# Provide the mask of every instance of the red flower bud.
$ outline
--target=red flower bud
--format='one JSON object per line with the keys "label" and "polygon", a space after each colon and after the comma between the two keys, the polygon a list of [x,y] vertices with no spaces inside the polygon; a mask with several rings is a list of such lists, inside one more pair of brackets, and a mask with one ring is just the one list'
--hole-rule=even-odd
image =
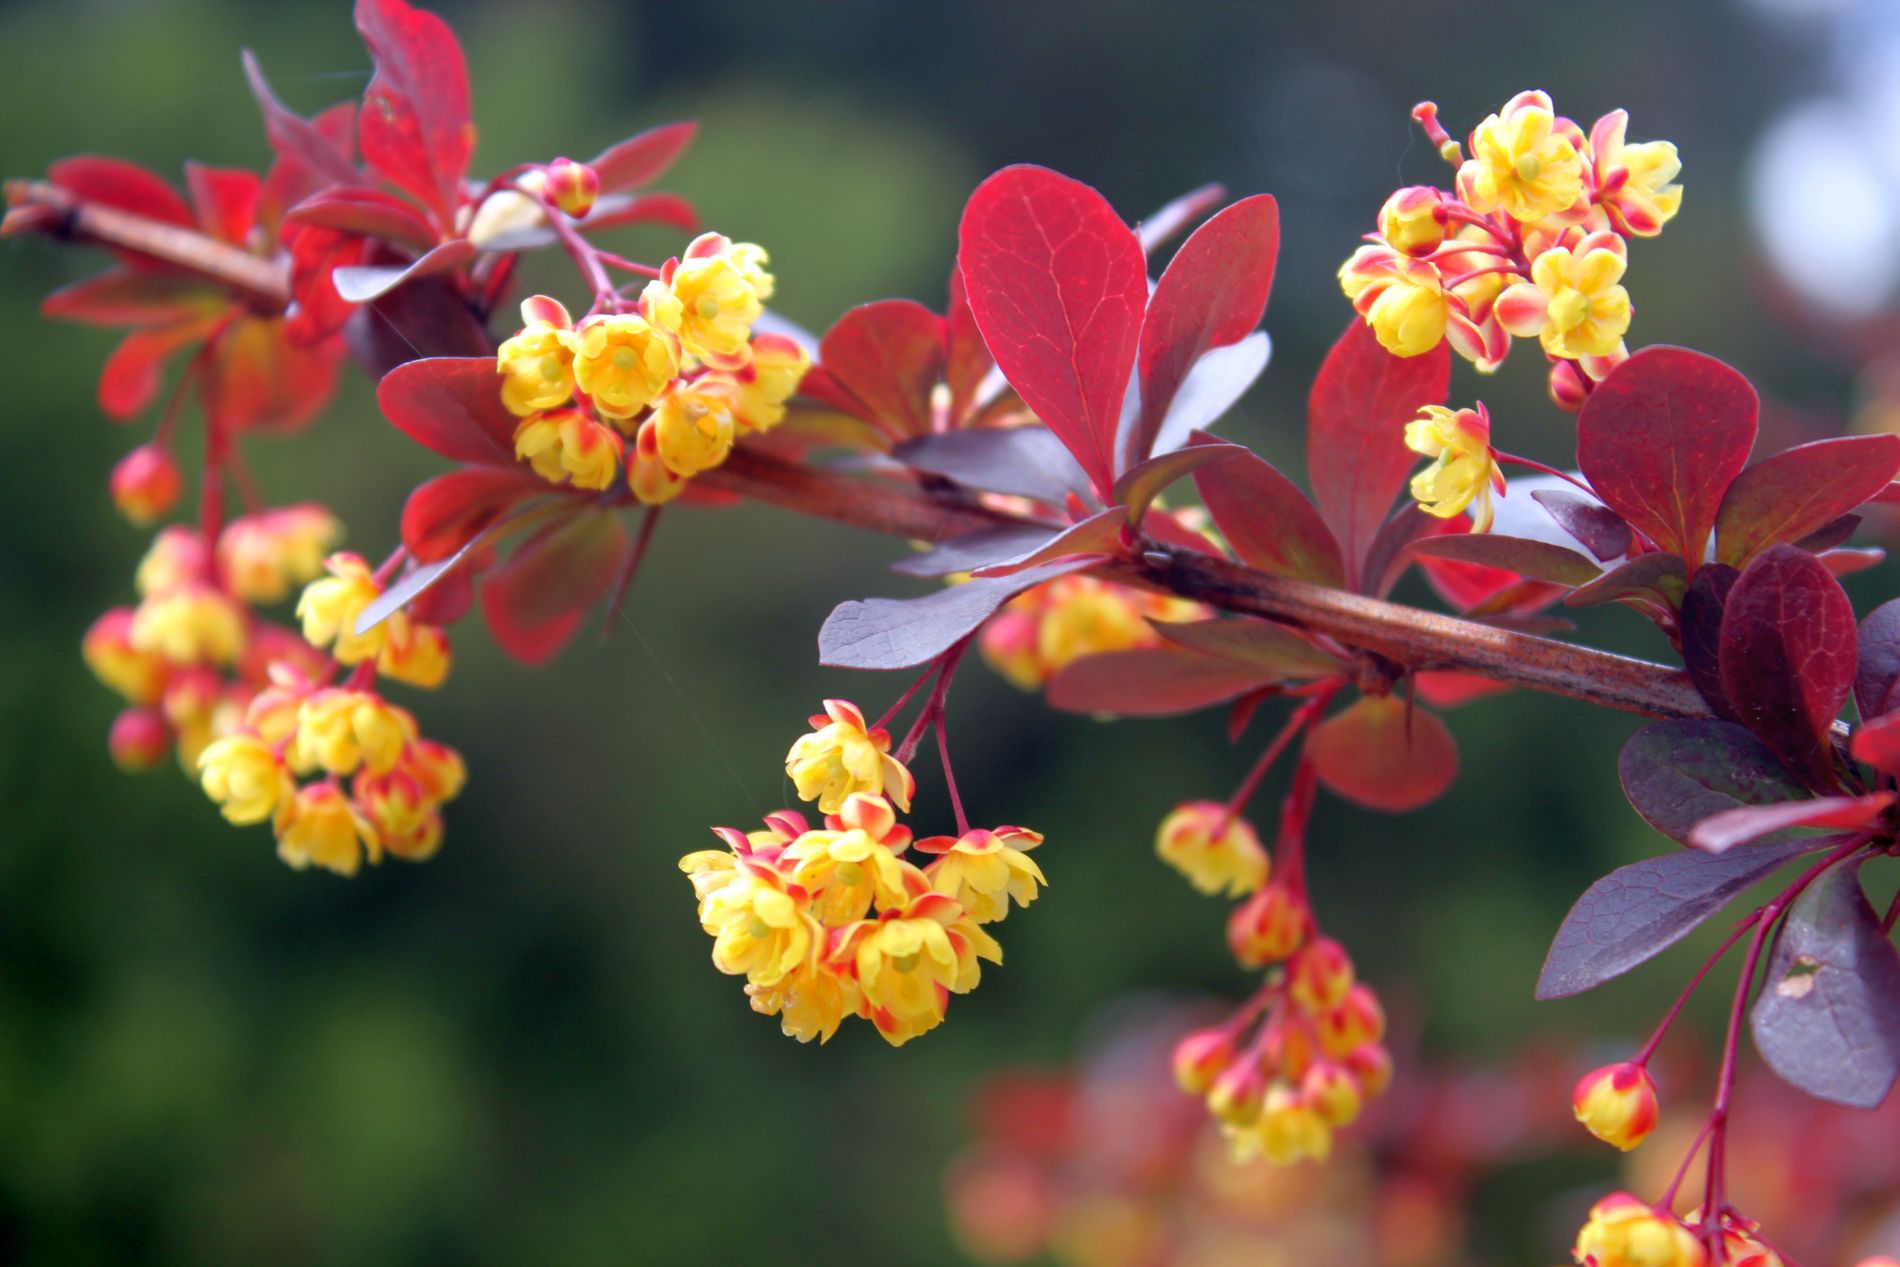
{"label": "red flower bud", "polygon": [[587,165],[564,157],[556,159],[546,167],[545,197],[570,217],[578,219],[585,216],[593,207],[599,192],[599,179],[594,169]]}
{"label": "red flower bud", "polygon": [[1552,364],[1549,374],[1549,394],[1552,401],[1562,410],[1573,413],[1578,412],[1588,398],[1588,386],[1574,361],[1560,360]]}
{"label": "red flower bud", "polygon": [[176,503],[183,489],[182,473],[169,451],[154,444],[146,444],[130,451],[114,468],[109,483],[111,494],[121,514],[132,523],[142,526],[163,517]]}
{"label": "red flower bud", "polygon": [[1587,1074],[1577,1084],[1573,1098],[1574,1115],[1595,1137],[1624,1151],[1634,1149],[1654,1130],[1660,1117],[1655,1083],[1644,1066],[1629,1062],[1604,1066]]}
{"label": "red flower bud", "polygon": [[1284,960],[1293,954],[1305,940],[1311,928],[1310,912],[1305,902],[1280,885],[1272,885],[1261,890],[1234,910],[1230,916],[1227,931],[1229,946],[1237,961],[1244,967],[1257,968]]}
{"label": "red flower bud", "polygon": [[108,739],[109,751],[115,763],[125,772],[140,772],[152,769],[163,762],[171,746],[169,732],[162,718],[153,708],[134,707],[121,712],[111,726]]}
{"label": "red flower bud", "polygon": [[1295,955],[1288,967],[1288,991],[1295,1003],[1310,1013],[1323,1013],[1340,1006],[1354,983],[1354,971],[1349,956],[1338,942],[1329,938],[1320,938],[1309,943]]}
{"label": "red flower bud", "polygon": [[1173,1055],[1173,1069],[1176,1080],[1184,1092],[1194,1095],[1206,1095],[1216,1078],[1230,1066],[1235,1056],[1236,1045],[1232,1034],[1221,1028],[1208,1028],[1188,1034],[1176,1045]]}

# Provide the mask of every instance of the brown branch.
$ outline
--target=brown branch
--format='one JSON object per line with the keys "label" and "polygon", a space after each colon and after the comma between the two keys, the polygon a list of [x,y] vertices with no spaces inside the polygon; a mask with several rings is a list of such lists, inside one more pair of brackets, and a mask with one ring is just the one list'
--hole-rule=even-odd
{"label": "brown branch", "polygon": [[[1407,669],[1450,669],[1476,674],[1496,681],[1653,717],[1707,717],[1711,715],[1685,672],[1660,665],[1276,576],[1188,551],[1157,546],[1132,561],[1109,563],[1095,571],[1104,578],[1156,587],[1235,613],[1259,616],[1330,636],[1349,647],[1373,652]],[[936,542],[985,527],[1024,522],[1011,516],[892,484],[875,483],[781,461],[739,448],[721,468],[694,477],[706,485],[787,509],[864,529]]]}
{"label": "brown branch", "polygon": [[286,261],[263,258],[192,229],[155,220],[90,201],[83,201],[52,185],[42,181],[17,181],[6,184],[7,215],[0,231],[7,234],[35,231],[60,239],[132,251],[224,285],[263,314],[281,312],[290,302],[289,272]]}

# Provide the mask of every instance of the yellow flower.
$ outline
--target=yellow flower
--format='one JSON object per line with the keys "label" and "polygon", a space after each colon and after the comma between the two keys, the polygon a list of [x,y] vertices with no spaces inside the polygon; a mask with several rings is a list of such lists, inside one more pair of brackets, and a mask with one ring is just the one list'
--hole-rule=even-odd
{"label": "yellow flower", "polygon": [[730,379],[736,386],[732,409],[734,420],[742,431],[750,433],[768,430],[784,418],[786,402],[794,395],[810,365],[810,354],[797,341],[782,335],[760,334],[751,339],[752,355],[749,365],[730,373]]}
{"label": "yellow flower", "polygon": [[244,648],[246,633],[243,613],[231,599],[206,583],[188,583],[150,595],[141,602],[129,626],[128,641],[133,650],[154,654],[175,665],[222,664],[235,660]]}
{"label": "yellow flower", "polygon": [[679,356],[675,340],[640,315],[629,313],[589,318],[578,329],[574,371],[578,387],[590,397],[598,414],[606,418],[623,421],[637,415],[679,373]]}
{"label": "yellow flower", "polygon": [[677,336],[686,352],[716,369],[738,369],[749,360],[751,328],[763,311],[762,302],[772,291],[772,278],[763,269],[767,254],[754,244],[735,244],[720,234],[707,233],[693,240],[679,259],[668,261],[659,279],[647,285],[642,301],[652,322]]}
{"label": "yellow flower", "polygon": [[1343,1065],[1328,1061],[1319,1061],[1310,1066],[1301,1081],[1300,1096],[1302,1102],[1316,1113],[1329,1127],[1340,1128],[1348,1126],[1357,1118],[1363,1106],[1364,1096],[1357,1078]]}
{"label": "yellow flower", "polygon": [[203,537],[194,529],[173,525],[160,531],[138,565],[135,574],[135,587],[140,596],[148,596],[207,579],[210,575],[211,559]]}
{"label": "yellow flower", "polygon": [[597,491],[611,487],[617,475],[623,445],[620,435],[581,410],[572,408],[525,417],[517,426],[513,437],[516,458],[526,460],[543,479],[556,484],[569,483],[578,488]]}
{"label": "yellow flower", "polygon": [[355,802],[373,826],[384,849],[393,855],[409,861],[424,861],[439,850],[443,834],[442,816],[419,781],[400,768],[376,775],[366,769],[358,774],[352,789]]}
{"label": "yellow flower", "polygon": [[787,753],[786,770],[802,800],[816,800],[821,813],[836,813],[852,793],[861,792],[888,797],[900,809],[908,812],[915,781],[906,767],[889,753],[890,736],[882,727],[868,728],[862,713],[846,700],[826,700],[825,713],[811,717],[812,732],[800,738]]}
{"label": "yellow flower", "polygon": [[861,998],[855,980],[816,959],[802,963],[784,978],[769,986],[748,984],[746,988],[753,1010],[762,1014],[780,1016],[782,1033],[804,1043],[817,1039],[822,1045],[834,1034],[844,1018],[858,1011]]}
{"label": "yellow flower", "polygon": [[1555,118],[1551,99],[1543,92],[1530,90],[1512,99],[1501,112],[1485,118],[1470,137],[1472,156],[1460,169],[1458,182],[1468,204],[1481,214],[1500,209],[1519,222],[1534,222],[1569,210],[1583,193],[1583,163],[1574,126]]}
{"label": "yellow flower", "polygon": [[1289,1085],[1277,1083],[1268,1090],[1257,1117],[1247,1125],[1223,1124],[1235,1160],[1243,1162],[1263,1156],[1275,1165],[1291,1165],[1306,1159],[1324,1161],[1331,1154],[1332,1130],[1318,1112],[1304,1103],[1298,1092]]}
{"label": "yellow flower", "polygon": [[1428,262],[1413,259],[1384,246],[1370,245],[1358,248],[1340,269],[1339,277],[1343,291],[1372,328],[1381,345],[1398,357],[1413,357],[1432,350],[1445,336],[1452,310],[1438,270]]}
{"label": "yellow flower", "polygon": [[1229,946],[1237,961],[1245,967],[1256,968],[1283,961],[1292,955],[1308,937],[1312,927],[1311,913],[1305,901],[1281,884],[1262,888],[1230,914],[1227,931]]}
{"label": "yellow flower", "polygon": [[337,552],[324,561],[329,576],[311,582],[301,595],[296,610],[305,640],[316,647],[330,646],[339,664],[351,665],[376,658],[381,652],[395,623],[408,619],[400,612],[362,634],[355,633],[356,622],[366,608],[383,592],[362,557],[349,552]]}
{"label": "yellow flower", "polygon": [[278,810],[274,823],[280,859],[299,871],[313,865],[344,876],[354,876],[366,855],[373,865],[381,860],[381,844],[373,826],[338,788],[328,783],[314,783],[306,786]]}
{"label": "yellow flower", "polygon": [[[782,865],[789,866],[791,881],[810,895],[812,915],[827,926],[840,927],[864,918],[875,904],[880,910],[903,905],[906,899],[906,876],[916,868],[900,860],[891,847],[860,826],[842,829],[805,832],[784,849]],[[847,811],[859,802],[874,801],[889,811],[883,799],[859,793],[847,799]]]}
{"label": "yellow flower", "polygon": [[147,705],[155,703],[164,691],[171,669],[165,658],[151,651],[140,650],[132,645],[130,634],[135,615],[132,609],[118,608],[105,612],[88,631],[82,643],[82,657],[100,682],[132,703]]}
{"label": "yellow flower", "polygon": [[1004,826],[993,831],[976,829],[957,837],[936,837],[917,842],[918,850],[941,855],[925,870],[933,888],[955,899],[978,924],[999,921],[1007,915],[1011,897],[1022,907],[1029,906],[1047,880],[1027,851],[1042,843],[1043,836],[1027,829]]}
{"label": "yellow flower", "polygon": [[1354,983],[1354,969],[1346,950],[1334,939],[1321,937],[1309,942],[1289,961],[1287,969],[1287,986],[1289,998],[1303,1011],[1316,1016],[1330,1011],[1343,1003]]}
{"label": "yellow flower", "polygon": [[1383,1009],[1372,989],[1362,983],[1353,986],[1338,1006],[1318,1014],[1313,1020],[1320,1046],[1325,1055],[1336,1060],[1346,1058],[1357,1049],[1382,1040],[1386,1030],[1386,1021]]}
{"label": "yellow flower", "polygon": [[301,770],[321,769],[333,774],[351,774],[361,765],[378,774],[394,769],[415,729],[406,715],[372,692],[329,687],[312,694],[300,705],[292,764]]}
{"label": "yellow flower", "polygon": [[250,825],[268,820],[295,795],[295,784],[286,766],[271,746],[255,734],[237,733],[210,743],[198,757],[197,764],[205,794],[220,805],[223,818],[236,825]]}
{"label": "yellow flower", "polygon": [[403,767],[419,784],[428,798],[437,803],[445,802],[458,796],[466,781],[466,767],[458,752],[444,743],[419,737],[409,744],[403,755]]}
{"label": "yellow flower", "polygon": [[954,900],[940,893],[926,892],[899,908],[884,912],[877,920],[861,921],[843,930],[827,959],[852,972],[875,1027],[895,1047],[942,1023],[950,993],[959,980],[959,955],[948,930],[964,913]]}
{"label": "yellow flower", "polygon": [[704,376],[698,380],[678,382],[656,400],[651,421],[657,454],[670,472],[683,479],[720,465],[730,452],[735,435],[734,402],[736,387],[728,380]]}
{"label": "yellow flower", "polygon": [[1453,518],[1472,506],[1473,531],[1487,531],[1493,519],[1492,490],[1502,493],[1505,484],[1501,469],[1492,456],[1489,443],[1490,421],[1482,402],[1473,410],[1454,410],[1441,406],[1424,406],[1420,418],[1405,425],[1405,444],[1414,452],[1435,460],[1432,465],[1419,472],[1411,481],[1411,492],[1421,509],[1440,518]]}
{"label": "yellow flower", "polygon": [[741,857],[735,861],[725,883],[705,893],[700,904],[700,918],[703,929],[715,938],[712,956],[716,968],[729,975],[745,975],[754,985],[771,986],[781,981],[811,955],[819,931],[814,920],[801,909],[800,901],[774,867]]}
{"label": "yellow flower", "polygon": [[1708,1267],[1708,1256],[1697,1235],[1668,1213],[1660,1211],[1626,1192],[1617,1192],[1599,1201],[1591,1210],[1587,1223],[1580,1231],[1572,1253],[1577,1263],[1586,1267]]}
{"label": "yellow flower", "polygon": [[686,480],[669,470],[659,454],[656,420],[650,417],[638,429],[633,455],[627,462],[627,478],[630,489],[642,504],[659,505],[671,500],[685,488]]}
{"label": "yellow flower", "polygon": [[1590,146],[1601,203],[1619,229],[1634,236],[1654,236],[1679,212],[1683,190],[1676,180],[1682,167],[1675,144],[1663,141],[1630,144],[1625,140],[1628,112],[1619,109],[1600,118],[1591,130]]}
{"label": "yellow flower", "polygon": [[1634,1149],[1656,1128],[1660,1112],[1655,1084],[1646,1068],[1631,1061],[1599,1068],[1584,1076],[1577,1084],[1573,1097],[1573,1108],[1576,1118],[1597,1138],[1623,1151]]}
{"label": "yellow flower", "polygon": [[1428,186],[1412,186],[1399,189],[1388,198],[1378,214],[1378,227],[1380,235],[1387,245],[1408,255],[1427,256],[1445,241],[1448,223],[1442,213],[1443,196],[1438,190]]}
{"label": "yellow flower", "polygon": [[232,520],[220,535],[216,551],[222,574],[236,596],[250,603],[276,603],[287,596],[292,586],[303,584],[321,573],[324,558],[342,538],[343,526],[327,509],[314,503],[268,510]]}
{"label": "yellow flower", "polygon": [[1218,802],[1196,801],[1181,804],[1164,819],[1156,836],[1156,855],[1182,874],[1199,893],[1238,896],[1254,892],[1267,882],[1270,861],[1251,825]]}
{"label": "yellow flower", "polygon": [[1627,291],[1619,283],[1626,266],[1626,247],[1620,235],[1607,231],[1586,235],[1574,248],[1559,246],[1543,251],[1532,261],[1531,281],[1512,284],[1499,297],[1493,310],[1506,332],[1522,337],[1538,336],[1547,354],[1564,359],[1615,356],[1630,325],[1632,309]]}
{"label": "yellow flower", "polygon": [[1184,1093],[1197,1096],[1207,1096],[1216,1080],[1231,1067],[1238,1052],[1234,1034],[1224,1027],[1198,1029],[1183,1037],[1175,1046],[1171,1062],[1176,1082]]}
{"label": "yellow flower", "polygon": [[501,393],[503,404],[513,414],[524,417],[567,404],[576,386],[575,361],[579,347],[569,315],[563,306],[546,295],[534,295],[522,304],[523,329],[502,343],[497,352],[497,371],[503,378]]}
{"label": "yellow flower", "polygon": [[407,621],[391,631],[377,662],[379,674],[399,682],[426,689],[438,688],[446,678],[452,664],[452,651],[446,632],[438,627]]}

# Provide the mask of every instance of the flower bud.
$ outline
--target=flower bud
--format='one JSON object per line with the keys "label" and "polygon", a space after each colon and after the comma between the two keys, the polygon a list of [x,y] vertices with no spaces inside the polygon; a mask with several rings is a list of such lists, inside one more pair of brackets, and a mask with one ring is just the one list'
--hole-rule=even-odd
{"label": "flower bud", "polygon": [[1315,1041],[1307,1026],[1282,1024],[1274,1028],[1267,1036],[1262,1046],[1262,1065],[1291,1082],[1298,1082],[1318,1057]]}
{"label": "flower bud", "polygon": [[121,770],[131,773],[149,770],[163,762],[170,748],[170,736],[162,718],[153,708],[133,707],[121,712],[110,727],[108,745],[113,761]]}
{"label": "flower bud", "polygon": [[1230,1065],[1214,1078],[1207,1094],[1207,1104],[1211,1113],[1222,1121],[1237,1126],[1246,1126],[1258,1119],[1267,1090],[1267,1080],[1255,1060],[1242,1060]]}
{"label": "flower bud", "polygon": [[1197,1030],[1181,1039],[1174,1049],[1172,1062],[1175,1079],[1183,1091],[1192,1095],[1207,1095],[1216,1078],[1230,1066],[1235,1056],[1236,1046],[1233,1035],[1222,1027]]}
{"label": "flower bud", "polygon": [[1331,1127],[1342,1128],[1353,1122],[1361,1111],[1364,1097],[1357,1078],[1342,1064],[1330,1061],[1320,1061],[1312,1066],[1301,1081],[1301,1100]]}
{"label": "flower bud", "polygon": [[115,466],[109,481],[110,492],[119,511],[131,523],[142,526],[161,518],[173,508],[182,492],[183,480],[179,467],[169,451],[154,444],[146,444],[132,450]]}
{"label": "flower bud", "polygon": [[593,207],[599,192],[599,178],[594,169],[586,164],[562,157],[547,165],[544,195],[560,210],[575,219],[583,218]]}
{"label": "flower bud", "polygon": [[1316,1026],[1322,1050],[1330,1057],[1337,1060],[1367,1043],[1376,1043],[1384,1038],[1386,1024],[1383,1009],[1372,989],[1362,983],[1352,986],[1338,1007],[1320,1014],[1316,1019]]}
{"label": "flower bud", "polygon": [[1389,1088],[1393,1075],[1393,1063],[1389,1050],[1377,1043],[1369,1043],[1348,1054],[1342,1061],[1358,1080],[1365,1099],[1376,1098]]}
{"label": "flower bud", "polygon": [[1420,256],[1429,254],[1444,242],[1446,235],[1446,221],[1442,214],[1442,196],[1439,190],[1428,186],[1413,186],[1399,189],[1390,196],[1378,214],[1378,231],[1388,245],[1409,255]]}
{"label": "flower bud", "polygon": [[1228,920],[1227,933],[1229,946],[1237,961],[1244,967],[1257,968],[1282,961],[1292,955],[1306,939],[1311,927],[1310,912],[1305,902],[1280,885],[1271,885],[1261,890],[1234,910]]}
{"label": "flower bud", "polygon": [[1331,1154],[1332,1130],[1316,1111],[1290,1086],[1277,1084],[1266,1097],[1260,1116],[1258,1130],[1261,1150],[1270,1161],[1280,1165],[1289,1165],[1305,1159],[1324,1160]]}
{"label": "flower bud", "polygon": [[1623,1151],[1634,1149],[1654,1130],[1660,1116],[1655,1084],[1645,1067],[1630,1061],[1602,1067],[1587,1074],[1577,1083],[1573,1098],[1575,1117],[1597,1138]]}
{"label": "flower bud", "polygon": [[1308,1012],[1318,1014],[1332,1010],[1342,1003],[1354,983],[1353,965],[1343,947],[1332,938],[1319,938],[1305,945],[1291,961],[1288,968],[1288,991],[1295,1003]]}
{"label": "flower bud", "polygon": [[1575,361],[1560,360],[1553,363],[1549,372],[1549,395],[1554,404],[1564,411],[1574,413],[1580,410],[1588,397],[1588,387]]}
{"label": "flower bud", "polygon": [[1699,1237],[1670,1214],[1656,1208],[1626,1192],[1616,1192],[1596,1203],[1579,1234],[1572,1254],[1579,1263],[1593,1263],[1600,1267],[1708,1267],[1708,1256]]}

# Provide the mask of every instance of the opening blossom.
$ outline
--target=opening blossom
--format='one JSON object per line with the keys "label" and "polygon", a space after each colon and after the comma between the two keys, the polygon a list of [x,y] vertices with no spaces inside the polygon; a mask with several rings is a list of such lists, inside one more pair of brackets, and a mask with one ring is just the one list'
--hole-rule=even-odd
{"label": "opening blossom", "polygon": [[1595,1203],[1572,1251],[1578,1267],[1710,1267],[1709,1258],[1698,1235],[1681,1221],[1626,1192],[1616,1192]]}
{"label": "opening blossom", "polygon": [[1239,896],[1253,893],[1266,883],[1270,866],[1268,856],[1250,823],[1217,801],[1193,801],[1178,806],[1163,821],[1156,835],[1156,855],[1183,875],[1198,892],[1209,895]]}
{"label": "opening blossom", "polygon": [[1472,157],[1459,168],[1458,183],[1469,206],[1480,213],[1501,210],[1518,222],[1536,222],[1571,209],[1584,192],[1582,138],[1573,122],[1557,119],[1549,94],[1534,90],[1517,94],[1500,112],[1487,117],[1471,134]]}
{"label": "opening blossom", "polygon": [[1655,1084],[1647,1069],[1635,1063],[1626,1062],[1599,1068],[1584,1076],[1577,1084],[1573,1098],[1574,1115],[1595,1137],[1623,1151],[1634,1149],[1650,1135],[1658,1123],[1660,1112]]}
{"label": "opening blossom", "polygon": [[1470,509],[1475,533],[1487,531],[1493,521],[1492,492],[1503,493],[1506,486],[1502,472],[1490,449],[1490,416],[1481,402],[1473,410],[1454,410],[1441,406],[1425,406],[1419,418],[1405,425],[1405,446],[1434,462],[1411,479],[1410,491],[1422,510],[1437,517],[1450,519]]}
{"label": "opening blossom", "polygon": [[862,713],[848,701],[826,700],[824,713],[809,718],[814,730],[797,741],[788,752],[785,769],[802,800],[816,800],[821,813],[840,811],[849,795],[860,792],[885,795],[901,810],[908,811],[915,783],[907,767],[890,754],[891,735],[881,727],[869,728]]}

